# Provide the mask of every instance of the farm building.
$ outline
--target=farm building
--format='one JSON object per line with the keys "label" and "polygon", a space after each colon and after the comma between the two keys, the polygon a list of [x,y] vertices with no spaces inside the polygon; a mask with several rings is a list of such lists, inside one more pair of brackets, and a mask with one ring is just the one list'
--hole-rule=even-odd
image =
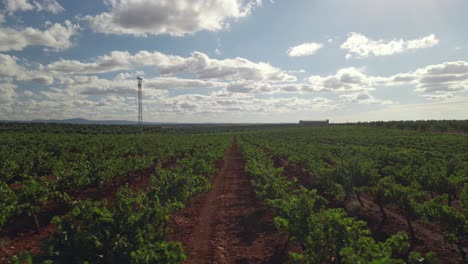
{"label": "farm building", "polygon": [[328,119],[326,120],[300,120],[299,123],[300,126],[325,126],[329,124],[329,120]]}

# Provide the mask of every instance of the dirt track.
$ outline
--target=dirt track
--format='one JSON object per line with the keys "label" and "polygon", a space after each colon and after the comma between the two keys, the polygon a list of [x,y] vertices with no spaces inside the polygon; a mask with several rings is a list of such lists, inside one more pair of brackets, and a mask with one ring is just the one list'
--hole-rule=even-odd
{"label": "dirt track", "polygon": [[172,216],[170,226],[173,231],[171,240],[182,242],[187,258],[186,263],[282,263],[286,254],[284,248],[287,240],[277,232],[273,223],[273,212],[260,202],[257,198],[249,179],[244,172],[244,162],[234,139],[232,145],[226,153],[224,162],[221,169],[214,178],[212,190],[193,199],[188,206]]}

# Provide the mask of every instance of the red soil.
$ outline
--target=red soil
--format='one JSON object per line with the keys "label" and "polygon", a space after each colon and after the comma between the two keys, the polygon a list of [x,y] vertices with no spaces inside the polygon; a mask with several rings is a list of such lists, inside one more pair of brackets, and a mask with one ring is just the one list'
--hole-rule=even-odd
{"label": "red soil", "polygon": [[274,212],[263,204],[256,196],[254,189],[244,171],[244,162],[234,139],[233,143],[225,156],[225,160],[219,173],[217,173],[212,181],[213,187],[210,191],[193,198],[187,207],[177,212],[171,217],[170,226],[173,231],[169,240],[182,242],[187,257],[186,263],[283,263],[287,257],[286,238],[276,230],[273,222]]}

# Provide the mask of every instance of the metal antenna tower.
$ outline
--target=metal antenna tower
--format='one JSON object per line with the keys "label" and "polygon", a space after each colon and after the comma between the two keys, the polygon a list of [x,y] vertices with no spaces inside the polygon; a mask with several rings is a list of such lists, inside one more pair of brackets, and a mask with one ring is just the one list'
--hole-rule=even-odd
{"label": "metal antenna tower", "polygon": [[142,134],[143,132],[143,117],[142,100],[142,80],[144,80],[140,77],[137,77],[138,83],[138,124]]}

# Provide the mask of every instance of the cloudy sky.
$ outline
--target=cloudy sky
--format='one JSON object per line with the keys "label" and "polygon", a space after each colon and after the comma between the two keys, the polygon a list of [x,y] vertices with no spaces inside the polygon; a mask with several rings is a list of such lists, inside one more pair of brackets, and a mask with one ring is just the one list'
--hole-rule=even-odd
{"label": "cloudy sky", "polygon": [[144,121],[177,122],[296,122],[300,119],[329,119],[333,122],[383,120],[436,119],[468,119],[468,1],[464,0],[269,0],[13,0],[0,0],[0,120],[60,119],[71,118],[137,120],[136,76],[144,77]]}

